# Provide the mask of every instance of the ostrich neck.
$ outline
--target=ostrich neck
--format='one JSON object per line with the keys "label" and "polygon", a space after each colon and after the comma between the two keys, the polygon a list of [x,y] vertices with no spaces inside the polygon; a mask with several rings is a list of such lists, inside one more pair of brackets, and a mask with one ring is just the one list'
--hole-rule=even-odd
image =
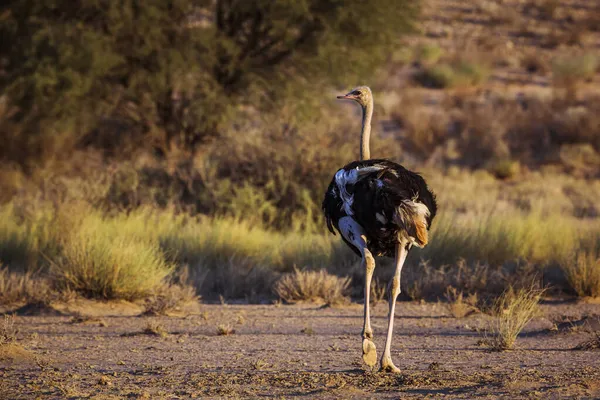
{"label": "ostrich neck", "polygon": [[366,160],[370,159],[370,147],[369,145],[371,129],[371,122],[373,111],[373,102],[371,99],[364,108],[363,106],[362,126],[361,135],[360,160]]}

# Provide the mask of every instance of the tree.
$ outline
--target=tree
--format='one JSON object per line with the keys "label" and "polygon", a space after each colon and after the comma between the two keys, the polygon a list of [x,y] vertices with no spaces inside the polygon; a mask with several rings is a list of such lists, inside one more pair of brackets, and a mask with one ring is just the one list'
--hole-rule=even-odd
{"label": "tree", "polygon": [[[89,144],[118,147],[126,140],[147,144],[164,153],[174,145],[194,151],[207,137],[214,137],[234,106],[245,103],[264,108],[289,91],[316,96],[324,83],[337,84],[366,73],[381,63],[402,32],[410,28],[417,11],[416,2],[408,0],[125,0],[6,0],[0,8],[0,90],[14,111],[0,122],[0,133],[22,151],[0,151],[0,157],[21,163],[44,156],[42,150],[54,153],[59,142],[63,152],[70,146]],[[112,131],[111,140],[105,140],[107,131]]]}

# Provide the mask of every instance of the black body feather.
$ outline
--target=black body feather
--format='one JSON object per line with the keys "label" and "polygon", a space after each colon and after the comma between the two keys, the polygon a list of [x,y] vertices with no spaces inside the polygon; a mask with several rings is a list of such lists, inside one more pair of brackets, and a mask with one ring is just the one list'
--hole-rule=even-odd
{"label": "black body feather", "polygon": [[[372,159],[361,161],[353,161],[342,168],[346,172],[357,170],[357,179],[353,183],[345,185],[346,193],[353,197],[350,216],[364,228],[367,239],[367,246],[374,255],[394,257],[396,245],[399,241],[399,234],[405,234],[412,238],[418,237],[417,228],[413,222],[410,205],[420,203],[426,206],[428,210],[426,229],[429,229],[437,211],[437,206],[434,194],[429,189],[425,181],[419,174],[409,171],[399,164],[383,159]],[[322,206],[326,217],[329,230],[335,234],[335,230],[339,230],[338,223],[340,219],[348,215],[344,207],[344,202],[335,175],[327,190]],[[360,256],[359,251],[342,236],[345,242]]]}

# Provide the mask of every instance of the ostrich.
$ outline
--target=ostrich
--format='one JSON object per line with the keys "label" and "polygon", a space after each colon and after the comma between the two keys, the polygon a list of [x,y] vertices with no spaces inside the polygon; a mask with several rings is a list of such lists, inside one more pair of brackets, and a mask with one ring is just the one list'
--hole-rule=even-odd
{"label": "ostrich", "polygon": [[336,172],[326,192],[322,207],[326,217],[328,229],[335,235],[334,227],[340,233],[343,240],[361,258],[366,274],[364,292],[364,323],[362,333],[363,361],[371,368],[377,363],[377,355],[370,320],[369,301],[371,280],[375,267],[374,256],[395,256],[396,266],[395,273],[388,286],[389,313],[388,320],[388,328],[384,351],[380,361],[381,371],[401,372],[392,362],[390,351],[396,299],[400,292],[400,281],[401,269],[412,246],[424,247],[428,242],[428,232],[437,209],[435,197],[422,177],[398,164],[384,159],[370,159],[369,141],[373,108],[373,96],[369,87],[361,86],[338,98],[356,101],[362,108],[362,123],[360,153],[360,160],[351,162]]}

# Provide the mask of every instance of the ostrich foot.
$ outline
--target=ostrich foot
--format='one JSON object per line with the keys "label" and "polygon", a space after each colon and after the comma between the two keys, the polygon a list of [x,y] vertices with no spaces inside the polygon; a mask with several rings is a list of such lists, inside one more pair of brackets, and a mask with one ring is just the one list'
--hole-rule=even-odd
{"label": "ostrich foot", "polygon": [[363,360],[367,366],[372,367],[376,365],[377,359],[376,347],[374,343],[369,339],[365,338],[363,341]]}
{"label": "ostrich foot", "polygon": [[380,372],[400,373],[401,371],[399,368],[394,365],[390,357],[383,357],[381,361],[381,365]]}

